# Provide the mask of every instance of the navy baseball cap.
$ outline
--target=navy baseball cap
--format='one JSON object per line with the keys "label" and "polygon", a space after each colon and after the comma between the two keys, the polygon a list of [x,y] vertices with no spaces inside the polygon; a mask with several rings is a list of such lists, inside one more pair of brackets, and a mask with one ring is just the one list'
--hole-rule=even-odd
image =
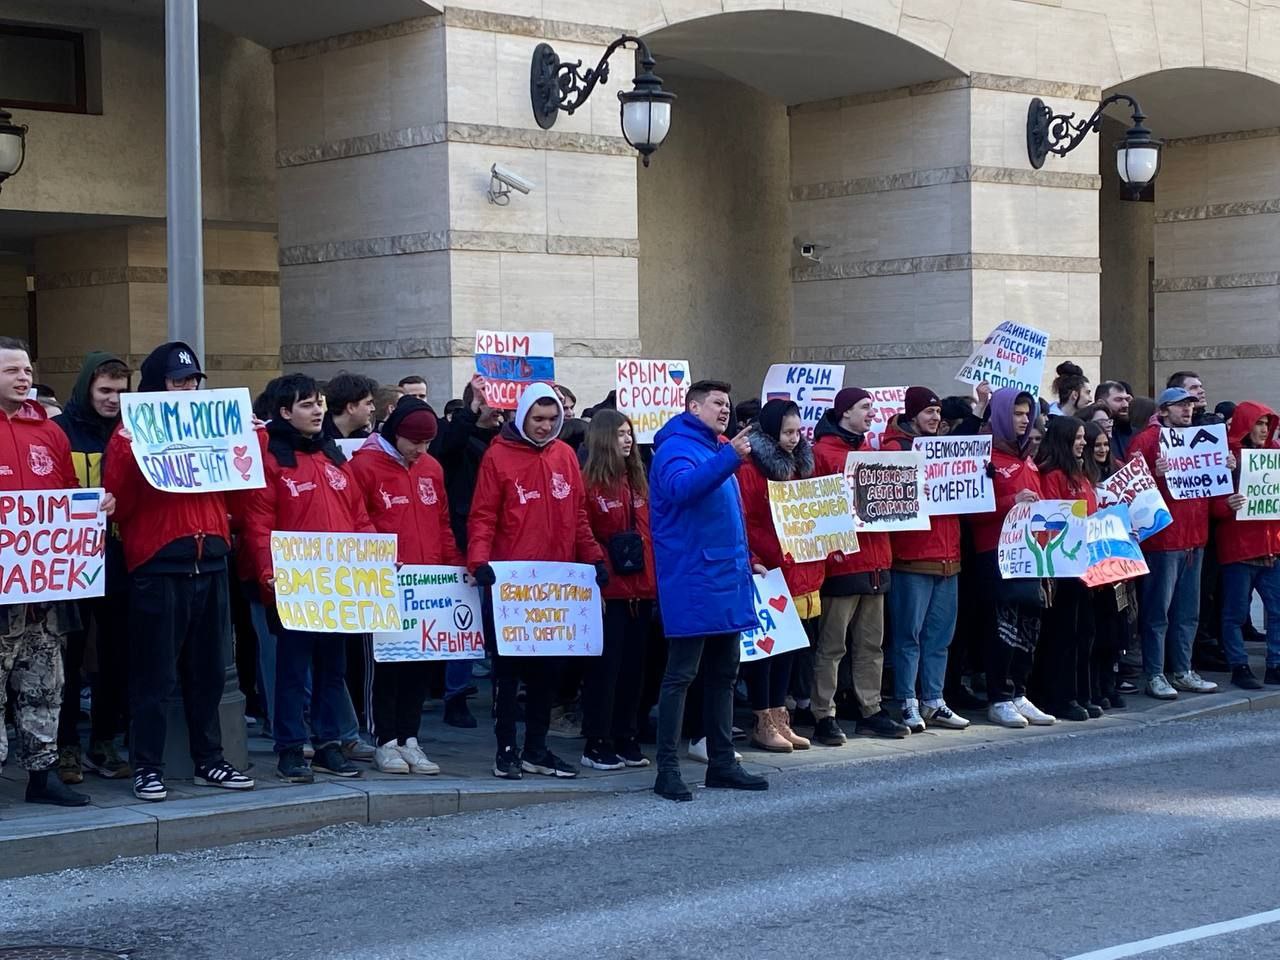
{"label": "navy baseball cap", "polygon": [[172,347],[165,362],[165,377],[174,381],[180,381],[196,376],[205,380],[206,376],[199,366],[199,361],[192,350],[184,344],[179,344]]}

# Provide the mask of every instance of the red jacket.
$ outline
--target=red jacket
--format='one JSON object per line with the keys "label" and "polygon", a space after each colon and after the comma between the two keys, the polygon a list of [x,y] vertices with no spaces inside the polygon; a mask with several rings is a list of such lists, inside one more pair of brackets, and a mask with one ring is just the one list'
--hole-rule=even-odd
{"label": "red jacket", "polygon": [[597,563],[603,560],[602,550],[593,535],[586,511],[586,498],[577,457],[572,448],[557,439],[540,448],[524,440],[508,423],[490,446],[481,462],[469,517],[467,563],[470,570],[491,561],[522,560]]}
{"label": "red jacket", "polygon": [[430,454],[422,454],[410,468],[398,457],[388,451],[381,436],[374,434],[358,449],[350,464],[364,498],[364,504],[370,521],[377,532],[397,534],[397,558],[400,563],[462,566],[465,560],[458,548],[449,520],[449,507],[444,487],[443,468]]}
{"label": "red jacket", "polygon": [[748,544],[753,561],[771,570],[781,568],[789,590],[795,599],[821,590],[825,578],[826,562],[819,560],[796,563],[789,554],[783,555],[773,520],[768,493],[768,479],[754,457],[739,467],[737,476],[747,531]]}
{"label": "red jacket", "polygon": [[[604,551],[604,560],[610,571],[610,581],[600,592],[605,599],[638,600],[651,600],[656,598],[655,563],[653,553],[647,495],[634,494],[630,485],[625,479],[613,488],[589,488],[586,492],[586,507],[592,533]],[[615,572],[607,550],[607,543],[612,536],[633,529],[643,538],[645,550],[645,570],[641,573],[623,576]]]}
{"label": "red jacket", "polygon": [[1127,449],[1130,458],[1139,453],[1143,456],[1169,509],[1173,523],[1160,532],[1147,538],[1142,544],[1143,552],[1178,551],[1204,547],[1208,540],[1210,504],[1208,499],[1180,500],[1173,498],[1163,476],[1155,476],[1155,461],[1160,458],[1160,423],[1154,416],[1148,426],[1133,437]]}
{"label": "red jacket", "polygon": [[1087,516],[1097,512],[1098,506],[1097,491],[1091,482],[1083,476],[1077,479],[1069,478],[1065,472],[1057,469],[1041,473],[1042,498],[1049,499],[1072,500],[1085,500],[1087,504]]}
{"label": "red jacket", "polygon": [[11,417],[0,413],[4,425],[0,430],[0,490],[40,490],[76,488],[80,485],[72,463],[69,443],[66,433],[48,418],[43,405],[28,399]]}
{"label": "red jacket", "polygon": [[193,540],[191,555],[195,561],[225,556],[231,545],[228,496],[223,492],[181,493],[155,490],[142,474],[132,452],[130,443],[118,426],[108,443],[103,474],[103,486],[116,497],[116,506],[113,519],[118,525],[127,567],[131,572],[154,558],[158,552],[181,540]]}
{"label": "red jacket", "polygon": [[[881,572],[889,570],[892,564],[892,553],[889,534],[881,532],[858,532],[860,551],[850,555],[836,553],[826,560],[826,578],[870,573],[874,582],[879,582]],[[844,474],[847,455],[857,449],[824,417],[815,432],[814,455],[816,476]]]}
{"label": "red jacket", "polygon": [[[1213,498],[1211,505],[1212,516],[1217,522],[1214,534],[1219,564],[1280,557],[1280,521],[1239,520],[1227,503],[1227,497]],[[1228,428],[1228,447],[1241,463],[1243,445],[1254,424],[1263,417],[1269,417],[1270,434],[1265,445],[1266,449],[1280,449],[1280,443],[1277,439],[1280,423],[1275,412],[1259,403],[1246,400],[1237,406]],[[1237,464],[1237,482],[1241,464]]]}
{"label": "red jacket", "polygon": [[[896,532],[890,535],[894,568],[914,572],[948,575],[959,572],[961,557],[961,531],[959,517],[954,515],[930,517],[931,526],[929,530]],[[892,417],[881,440],[881,450],[912,450],[914,437],[902,429],[899,417]]]}
{"label": "red jacket", "polygon": [[1017,494],[1024,490],[1030,490],[1040,497],[1044,496],[1039,472],[1030,458],[1020,458],[993,445],[992,465],[995,508],[993,512],[968,515],[976,553],[995,551],[998,547],[1000,533],[1005,517],[1016,501]]}

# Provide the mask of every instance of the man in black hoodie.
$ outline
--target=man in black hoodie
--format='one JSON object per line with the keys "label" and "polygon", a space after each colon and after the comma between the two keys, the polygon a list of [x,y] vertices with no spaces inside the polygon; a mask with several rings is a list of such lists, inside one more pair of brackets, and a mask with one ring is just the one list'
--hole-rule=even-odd
{"label": "man in black hoodie", "polygon": [[[115,739],[126,730],[128,714],[128,581],[123,552],[115,524],[109,524],[106,551],[106,596],[80,602],[83,629],[69,632],[64,657],[65,680],[58,729],[59,775],[65,784],[83,781],[81,748],[77,726],[80,712],[80,673],[91,623],[96,627],[97,670],[91,681],[92,697],[90,748],[82,763],[103,778],[116,779],[131,776],[129,764],[120,757]],[[68,436],[73,464],[81,487],[101,487],[103,459],[109,438],[120,420],[120,394],[129,389],[130,370],[120,358],[107,352],[88,353],[63,413],[53,419]]]}

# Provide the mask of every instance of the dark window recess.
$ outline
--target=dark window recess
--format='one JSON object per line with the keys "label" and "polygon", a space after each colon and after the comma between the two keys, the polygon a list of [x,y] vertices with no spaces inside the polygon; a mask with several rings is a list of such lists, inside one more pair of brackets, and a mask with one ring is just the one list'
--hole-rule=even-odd
{"label": "dark window recess", "polygon": [[87,112],[87,97],[84,35],[71,31],[0,23],[0,104],[12,108],[81,113]]}

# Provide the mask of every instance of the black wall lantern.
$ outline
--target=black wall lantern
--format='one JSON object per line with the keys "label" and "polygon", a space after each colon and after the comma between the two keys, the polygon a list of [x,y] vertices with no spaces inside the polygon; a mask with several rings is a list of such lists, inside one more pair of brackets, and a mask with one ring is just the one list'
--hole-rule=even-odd
{"label": "black wall lantern", "polygon": [[1103,112],[1109,105],[1119,102],[1127,103],[1132,109],[1132,123],[1123,140],[1116,144],[1117,170],[1125,186],[1127,195],[1136,199],[1156,177],[1159,171],[1162,142],[1152,138],[1151,133],[1144,125],[1146,117],[1137,101],[1129,95],[1120,93],[1107,97],[1087,121],[1073,122],[1075,114],[1056,114],[1039,98],[1033,99],[1029,105],[1027,125],[1027,144],[1029,160],[1033,168],[1040,169],[1049,154],[1064,156],[1080,144],[1089,133],[1099,129]]}
{"label": "black wall lantern", "polygon": [[541,43],[534,50],[531,68],[531,102],[536,121],[542,129],[551,129],[561,110],[571,115],[587,101],[597,84],[607,83],[609,76],[609,60],[613,53],[629,44],[634,44],[639,53],[640,73],[634,78],[632,90],[618,92],[621,109],[621,125],[624,138],[641,156],[646,168],[651,155],[663,141],[670,129],[671,107],[677,95],[663,90],[661,79],[653,73],[655,61],[644,41],[636,37],[623,35],[606,49],[598,65],[580,73],[582,62],[564,63],[549,44]]}
{"label": "black wall lantern", "polygon": [[21,168],[25,159],[25,140],[28,127],[12,123],[12,115],[0,107],[0,190],[8,178],[16,174]]}

